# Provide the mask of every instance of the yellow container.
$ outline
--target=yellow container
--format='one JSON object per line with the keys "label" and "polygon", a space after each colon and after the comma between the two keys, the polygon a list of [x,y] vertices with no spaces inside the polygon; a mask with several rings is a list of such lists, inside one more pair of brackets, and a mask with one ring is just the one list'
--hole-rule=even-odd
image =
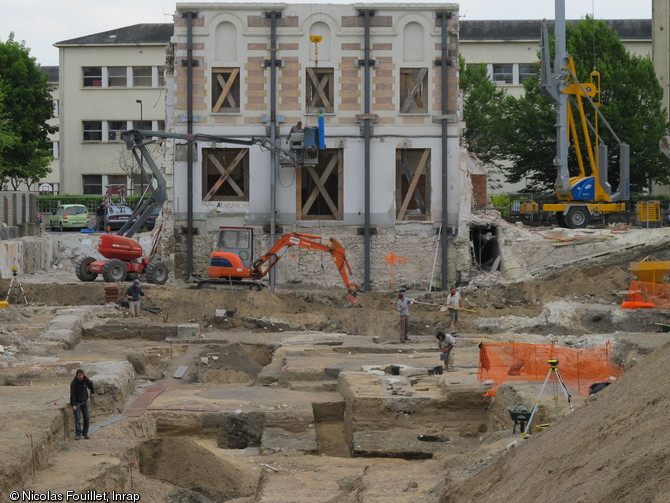
{"label": "yellow container", "polygon": [[630,271],[638,280],[646,282],[657,283],[661,283],[670,270],[670,261],[661,261],[657,260],[652,257],[646,257],[643,261],[630,263]]}
{"label": "yellow container", "polygon": [[641,201],[636,204],[636,221],[641,224],[654,223],[661,224],[661,206],[660,201]]}

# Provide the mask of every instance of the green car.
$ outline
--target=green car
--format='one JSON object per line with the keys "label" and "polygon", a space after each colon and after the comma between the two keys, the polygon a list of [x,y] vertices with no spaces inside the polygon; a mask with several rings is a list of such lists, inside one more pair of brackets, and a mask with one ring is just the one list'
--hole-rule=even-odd
{"label": "green car", "polygon": [[51,218],[50,227],[52,231],[57,229],[62,232],[65,229],[80,229],[88,227],[89,217],[87,207],[80,204],[65,204],[58,207]]}

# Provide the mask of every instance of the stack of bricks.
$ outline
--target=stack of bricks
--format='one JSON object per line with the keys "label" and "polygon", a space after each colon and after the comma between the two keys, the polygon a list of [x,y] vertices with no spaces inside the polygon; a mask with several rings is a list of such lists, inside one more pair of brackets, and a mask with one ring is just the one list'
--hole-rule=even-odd
{"label": "stack of bricks", "polygon": [[104,287],[105,291],[104,301],[106,305],[112,303],[116,304],[119,302],[120,292],[118,285],[107,285]]}

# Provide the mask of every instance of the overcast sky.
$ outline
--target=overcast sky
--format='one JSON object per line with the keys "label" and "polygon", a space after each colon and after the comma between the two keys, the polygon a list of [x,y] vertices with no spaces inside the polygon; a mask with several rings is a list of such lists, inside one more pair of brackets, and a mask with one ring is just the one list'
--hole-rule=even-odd
{"label": "overcast sky", "polygon": [[[156,23],[171,22],[176,2],[165,0],[0,0],[0,41],[6,41],[10,33],[14,32],[16,40],[25,41],[31,55],[42,65],[58,65],[58,52],[53,43],[139,23]],[[459,2],[461,18],[468,20],[495,19],[552,19],[554,15],[554,0],[463,0]],[[566,18],[577,19],[593,14],[597,19],[651,19],[651,0],[566,0]],[[353,1],[330,0],[323,2],[309,2],[297,0],[287,0],[282,3],[312,3],[315,9],[319,4],[336,3],[357,3]],[[190,3],[189,0],[183,0],[178,3]],[[234,0],[227,3],[240,3]]]}

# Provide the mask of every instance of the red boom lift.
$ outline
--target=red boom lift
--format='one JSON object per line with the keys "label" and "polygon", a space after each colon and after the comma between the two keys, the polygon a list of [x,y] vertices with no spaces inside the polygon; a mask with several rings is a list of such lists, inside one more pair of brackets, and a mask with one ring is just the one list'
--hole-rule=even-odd
{"label": "red boom lift", "polygon": [[[94,281],[100,273],[106,282],[119,282],[136,279],[141,274],[145,274],[148,283],[163,284],[167,281],[169,272],[166,265],[159,256],[154,256],[152,251],[150,258],[142,258],[143,251],[139,243],[131,238],[145,223],[155,207],[162,207],[166,199],[166,182],[147,149],[147,145],[155,143],[156,132],[132,130],[124,133],[127,148],[131,151],[139,167],[147,189],[152,189],[149,197],[143,197],[126,224],[115,234],[101,234],[97,251],[108,260],[97,260],[90,256],[78,258],[75,268],[76,275],[82,281]],[[144,167],[145,160],[151,170],[153,177],[149,177]]]}

